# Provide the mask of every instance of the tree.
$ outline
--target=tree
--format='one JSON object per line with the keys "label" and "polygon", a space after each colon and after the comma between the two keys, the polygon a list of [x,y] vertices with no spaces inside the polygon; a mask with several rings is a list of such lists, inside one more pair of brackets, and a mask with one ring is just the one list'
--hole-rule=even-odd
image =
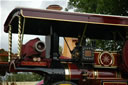
{"label": "tree", "polygon": [[[5,57],[1,56],[0,57],[0,61],[8,61],[8,56],[3,56]],[[3,54],[8,55],[8,52],[3,49],[0,49],[0,54]]]}
{"label": "tree", "polygon": [[[118,15],[123,16],[128,16],[128,4],[127,6],[128,0],[69,0],[67,9],[66,9],[67,11],[71,9],[74,9],[74,11],[79,12],[93,13],[102,14]],[[96,48],[103,50],[108,50],[112,51],[113,50],[117,50],[119,51],[123,48],[121,48],[123,44],[123,42],[117,41],[116,42],[113,40],[96,40]]]}
{"label": "tree", "polygon": [[61,56],[63,48],[60,46],[59,47],[59,53]]}
{"label": "tree", "polygon": [[0,75],[0,82],[2,82],[2,77]]}
{"label": "tree", "polygon": [[119,15],[123,16],[127,16],[128,14],[128,4],[127,6],[128,0],[69,0],[68,7],[67,9],[70,9],[75,8],[75,11],[80,12],[94,13],[103,14]]}

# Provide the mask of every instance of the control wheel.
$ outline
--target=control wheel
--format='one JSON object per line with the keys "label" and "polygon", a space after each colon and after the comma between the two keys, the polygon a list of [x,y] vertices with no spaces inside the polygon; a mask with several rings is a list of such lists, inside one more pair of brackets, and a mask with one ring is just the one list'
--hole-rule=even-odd
{"label": "control wheel", "polygon": [[60,81],[58,82],[57,82],[51,85],[78,85],[74,83],[69,81]]}

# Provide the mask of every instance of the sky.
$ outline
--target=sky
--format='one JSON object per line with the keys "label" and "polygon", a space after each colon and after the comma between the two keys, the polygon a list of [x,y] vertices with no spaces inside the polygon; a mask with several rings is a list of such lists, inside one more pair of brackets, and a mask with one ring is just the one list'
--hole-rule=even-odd
{"label": "sky", "polygon": [[[30,8],[45,9],[50,5],[55,4],[59,5],[64,9],[61,11],[65,11],[64,10],[67,6],[67,4],[68,0],[0,0],[0,48],[5,48],[3,49],[8,50],[8,34],[4,32],[4,23],[7,17],[12,10],[17,7],[23,7]],[[12,42],[13,42],[12,46],[13,48],[12,50],[15,54],[17,51],[17,44],[18,36],[17,34],[13,34],[12,36],[13,38]],[[38,36],[26,35],[25,34],[23,44],[27,42],[28,40],[33,39],[37,37],[38,37]],[[64,43],[62,42],[65,41],[61,38],[60,42],[60,46],[64,47],[63,46]],[[45,39],[45,37],[44,36],[40,36],[39,37],[43,42]]]}

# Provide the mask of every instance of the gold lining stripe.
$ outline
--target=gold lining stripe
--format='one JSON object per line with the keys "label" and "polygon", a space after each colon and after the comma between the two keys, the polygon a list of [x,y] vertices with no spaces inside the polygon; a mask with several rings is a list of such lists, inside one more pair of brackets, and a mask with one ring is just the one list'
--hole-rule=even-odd
{"label": "gold lining stripe", "polygon": [[107,78],[103,77],[105,78],[101,77],[103,78],[98,77],[97,79],[122,79],[120,78],[113,78],[115,77],[111,78]]}
{"label": "gold lining stripe", "polygon": [[71,81],[71,69],[68,63],[69,73],[69,78]]}
{"label": "gold lining stripe", "polygon": [[98,63],[101,67],[102,66],[100,62],[100,56],[102,52],[99,52],[98,57],[97,55]]}
{"label": "gold lining stripe", "polygon": [[65,80],[71,80],[71,71],[68,63],[66,64],[65,65]]}
{"label": "gold lining stripe", "polygon": [[65,69],[65,78],[66,80],[70,80],[70,75],[69,77],[70,74],[69,69]]}
{"label": "gold lining stripe", "polygon": [[98,77],[98,71],[96,70],[94,71],[92,71],[93,76],[88,79],[97,79]]}
{"label": "gold lining stripe", "polygon": [[94,67],[99,68],[117,68],[117,66],[113,66],[109,67],[110,66],[107,67],[99,65],[94,65]]}
{"label": "gold lining stripe", "polygon": [[[123,79],[121,78],[116,78],[112,77],[114,78],[110,78],[100,77],[91,77],[87,79],[98,79],[96,80],[101,79]],[[94,74],[94,73],[93,72],[93,74]]]}
{"label": "gold lining stripe", "polygon": [[117,78],[121,78],[122,79],[121,73],[119,72],[117,72],[117,76],[116,74]]}
{"label": "gold lining stripe", "polygon": [[97,78],[99,78],[99,74],[98,70],[96,70],[97,76]]}
{"label": "gold lining stripe", "polygon": [[26,18],[30,18],[41,19],[54,20],[60,21],[64,21],[77,22],[82,23],[95,24],[99,24],[108,25],[121,26],[128,26],[128,25],[119,24],[115,24],[105,23],[91,22],[85,21],[78,21],[72,20],[60,19],[48,18],[38,17],[26,16],[23,15],[23,10],[21,10],[21,15]]}

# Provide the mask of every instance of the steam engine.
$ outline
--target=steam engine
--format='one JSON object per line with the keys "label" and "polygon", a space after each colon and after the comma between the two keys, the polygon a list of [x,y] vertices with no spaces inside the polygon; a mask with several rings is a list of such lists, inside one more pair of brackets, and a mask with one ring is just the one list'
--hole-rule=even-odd
{"label": "steam engine", "polygon": [[[126,54],[125,50],[127,49],[127,41],[124,47],[123,55],[124,57],[123,61],[121,61],[121,54],[120,56],[118,52],[111,51],[113,52],[105,51],[95,51],[93,47],[91,46],[82,46],[76,45],[76,46],[72,51],[72,59],[67,59],[66,57],[60,56],[59,59],[52,60],[51,58],[47,58],[45,57],[46,51],[46,47],[44,43],[38,38],[31,40],[24,45],[22,47],[22,60],[23,58],[22,64],[21,64],[23,68],[19,68],[15,69],[21,71],[19,70],[25,71],[30,70],[45,76],[45,85],[49,85],[53,83],[55,83],[55,85],[64,84],[62,83],[68,84],[66,83],[73,85],[78,85],[76,84],[82,85],[86,84],[89,85],[86,83],[98,85],[101,83],[102,80],[102,84],[105,84],[105,82],[110,82],[112,81],[108,79],[112,79],[115,81],[115,85],[118,80],[119,83],[123,77],[127,78],[128,77],[126,73],[128,72],[127,69],[128,64],[126,63],[128,62],[126,59]],[[32,68],[31,64],[38,66],[36,68]],[[30,65],[28,65],[28,62],[31,62]],[[29,68],[27,67],[26,69],[26,66],[31,66]],[[123,82],[126,83],[128,82],[126,81]],[[125,63],[120,63],[120,62],[124,62]],[[97,80],[96,81],[96,82],[93,81]],[[128,84],[124,84],[126,85]],[[91,82],[92,81],[94,82]]]}
{"label": "steam engine", "polygon": [[[26,8],[15,8],[9,15],[4,25],[4,31],[9,34],[9,39],[8,62],[6,62],[6,70],[10,72],[34,72],[44,76],[44,85],[128,85],[128,29],[127,31],[128,25],[128,18],[126,17],[106,15],[79,13],[70,13],[58,11],[43,10]],[[73,50],[69,49],[71,54],[72,59],[66,58],[69,56],[61,56],[59,52],[59,38],[61,37],[66,38],[64,37],[78,38],[78,42]],[[96,50],[95,47],[96,44],[92,42],[87,43],[87,38],[97,40],[105,40],[103,41],[109,40],[114,42],[113,46],[118,46],[117,42],[119,41],[124,44],[121,46],[121,50],[117,51],[117,50],[112,51],[104,50]],[[12,33],[18,33],[18,49],[17,47],[18,52],[14,60],[11,54],[12,52]],[[45,36],[45,43],[38,38],[33,39],[27,42],[26,44],[22,45],[23,39],[24,34],[36,35]],[[0,68],[0,72],[5,72],[5,70],[1,71]],[[67,43],[67,47],[71,47]],[[1,64],[3,67],[3,61]],[[104,46],[109,46],[108,44]],[[109,47],[112,48],[112,46]]]}

